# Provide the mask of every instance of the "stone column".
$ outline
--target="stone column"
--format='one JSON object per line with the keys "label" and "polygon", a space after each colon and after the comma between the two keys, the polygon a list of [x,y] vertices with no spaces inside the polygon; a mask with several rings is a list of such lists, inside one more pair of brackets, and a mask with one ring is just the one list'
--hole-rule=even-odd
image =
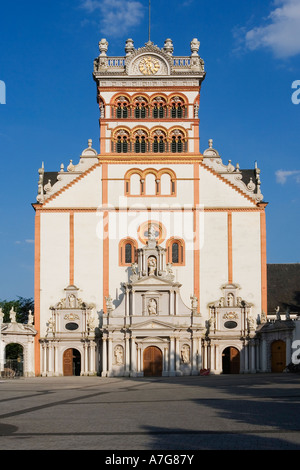
{"label": "stone column", "polygon": [[286,342],[286,365],[285,363],[286,367],[291,361],[291,338],[289,337],[287,337]]}
{"label": "stone column", "polygon": [[179,337],[175,337],[175,367],[176,375],[180,375],[180,344]]}
{"label": "stone column", "polygon": [[265,338],[262,339],[261,348],[261,356],[262,354],[261,362],[261,366],[262,372],[267,372],[267,343]]}
{"label": "stone column", "polygon": [[210,352],[211,353],[210,364],[211,371],[214,371],[215,373],[216,368],[215,361],[216,363],[215,358],[215,344],[213,343],[211,343]]}
{"label": "stone column", "polygon": [[111,376],[112,374],[112,364],[113,358],[112,341],[112,337],[108,337],[108,376]]}
{"label": "stone column", "polygon": [[255,360],[255,341],[252,339],[250,342],[250,359],[251,357],[250,364],[251,362],[250,368],[250,372],[252,373],[256,373]]}
{"label": "stone column", "polygon": [[192,354],[191,358],[192,364],[192,369],[191,371],[192,375],[198,375],[197,364],[197,337],[196,339],[193,335],[192,342],[192,350],[191,354]]}
{"label": "stone column", "polygon": [[125,376],[129,376],[130,374],[130,342],[128,334],[126,332],[125,337]]}
{"label": "stone column", "polygon": [[107,338],[103,336],[102,341],[102,371],[101,375],[104,377],[108,376],[107,375]]}
{"label": "stone column", "polygon": [[247,342],[246,342],[244,346],[244,371],[245,373],[249,372],[249,357],[248,352],[249,352],[248,350],[249,346]]}
{"label": "stone column", "polygon": [[92,376],[93,375],[96,373],[95,362],[95,350],[96,346],[94,340],[90,341],[90,346],[89,351],[90,349],[89,364],[89,372]]}
{"label": "stone column", "polygon": [[136,348],[135,337],[132,336],[131,339],[131,371],[130,375],[134,377],[136,376]]}
{"label": "stone column", "polygon": [[169,375],[171,376],[175,376],[174,361],[175,350],[174,349],[174,337],[170,337],[170,366]]}

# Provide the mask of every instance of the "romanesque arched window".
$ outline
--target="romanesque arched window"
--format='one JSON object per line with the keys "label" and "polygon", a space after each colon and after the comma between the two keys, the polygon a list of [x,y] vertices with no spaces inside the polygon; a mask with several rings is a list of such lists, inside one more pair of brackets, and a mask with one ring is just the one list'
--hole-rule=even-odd
{"label": "romanesque arched window", "polygon": [[178,118],[182,118],[186,117],[186,107],[185,102],[183,98],[179,96],[173,96],[170,101],[170,116],[175,119]]}
{"label": "romanesque arched window", "polygon": [[186,151],[187,151],[187,140],[183,131],[178,129],[174,129],[171,133],[171,149],[170,149],[172,153],[180,153]]}
{"label": "romanesque arched window", "polygon": [[121,240],[119,244],[119,265],[122,266],[129,266],[137,260],[137,247],[138,249],[137,241],[131,238],[127,238],[122,240]]}
{"label": "romanesque arched window", "polygon": [[159,96],[157,96],[151,101],[152,111],[152,117],[155,119],[162,119],[166,117],[166,100],[163,98]]}
{"label": "romanesque arched window", "polygon": [[146,131],[142,129],[139,129],[133,133],[134,147],[134,152],[137,153],[145,153],[149,151],[148,146],[149,142],[148,135]]}
{"label": "romanesque arched window", "polygon": [[149,111],[148,102],[146,98],[142,96],[139,96],[134,99],[134,105],[133,103],[134,109],[134,117],[137,119],[144,119],[148,117],[149,115]]}
{"label": "romanesque arched window", "polygon": [[120,129],[116,131],[114,138],[112,142],[112,151],[118,153],[125,153],[129,152],[130,139],[129,138],[129,134],[128,130]]}
{"label": "romanesque arched window", "polygon": [[131,117],[129,116],[130,112],[129,99],[124,96],[120,96],[115,99],[115,100],[113,104],[113,111],[112,113],[114,118],[121,119]]}
{"label": "romanesque arched window", "polygon": [[157,153],[163,153],[167,151],[167,144],[166,133],[161,130],[162,129],[156,129],[152,134],[152,152]]}
{"label": "romanesque arched window", "polygon": [[185,265],[185,244],[183,239],[175,237],[173,237],[166,241],[167,255],[167,262],[179,266]]}

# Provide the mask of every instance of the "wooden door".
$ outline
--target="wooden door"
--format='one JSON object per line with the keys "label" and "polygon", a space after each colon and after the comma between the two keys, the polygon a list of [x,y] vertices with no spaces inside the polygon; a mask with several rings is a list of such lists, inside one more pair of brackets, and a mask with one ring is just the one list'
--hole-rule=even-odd
{"label": "wooden door", "polygon": [[274,372],[281,372],[285,369],[286,365],[286,346],[285,342],[281,340],[277,340],[272,343],[271,348],[271,371]]}
{"label": "wooden door", "polygon": [[143,364],[144,376],[161,376],[162,374],[162,353],[160,349],[154,346],[152,346],[145,349],[143,357]]}
{"label": "wooden door", "polygon": [[232,347],[230,347],[230,373],[234,374],[238,374],[240,371],[240,356],[239,352],[236,348]]}
{"label": "wooden door", "polygon": [[72,348],[65,350],[63,357],[63,375],[66,376],[73,376],[73,350]]}

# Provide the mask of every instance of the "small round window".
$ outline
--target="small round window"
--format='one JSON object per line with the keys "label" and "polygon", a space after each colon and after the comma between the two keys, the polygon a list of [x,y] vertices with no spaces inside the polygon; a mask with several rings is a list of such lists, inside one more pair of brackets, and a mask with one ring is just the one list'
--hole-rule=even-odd
{"label": "small round window", "polygon": [[74,322],[70,322],[66,324],[65,327],[67,330],[74,331],[78,329],[79,327],[80,326],[76,323]]}
{"label": "small round window", "polygon": [[224,327],[229,329],[233,329],[237,327],[237,322],[233,321],[227,321],[224,323]]}

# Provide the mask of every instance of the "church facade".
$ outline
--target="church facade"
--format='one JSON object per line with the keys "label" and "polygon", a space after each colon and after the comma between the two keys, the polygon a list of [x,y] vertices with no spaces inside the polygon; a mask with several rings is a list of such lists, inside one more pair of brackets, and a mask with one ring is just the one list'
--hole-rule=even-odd
{"label": "church facade", "polygon": [[189,55],[180,58],[173,54],[173,42],[168,38],[161,49],[150,41],[138,49],[130,38],[126,42],[124,56],[109,57],[107,40],[103,39],[99,44],[100,55],[94,60],[93,77],[96,85],[100,127],[100,152],[94,149],[91,139],[77,162],[72,160],[55,171],[48,172],[42,167],[39,171],[37,203],[33,204],[35,213],[35,375],[50,375],[155,376],[198,375],[208,369],[210,373],[235,372],[253,372],[267,370],[263,341],[256,340],[258,324],[264,323],[267,310],[267,284],[265,204],[261,191],[260,170],[256,167],[243,170],[238,162],[224,161],[210,139],[204,151],[200,153],[199,117],[200,93],[206,73],[197,38],[191,41]]}

